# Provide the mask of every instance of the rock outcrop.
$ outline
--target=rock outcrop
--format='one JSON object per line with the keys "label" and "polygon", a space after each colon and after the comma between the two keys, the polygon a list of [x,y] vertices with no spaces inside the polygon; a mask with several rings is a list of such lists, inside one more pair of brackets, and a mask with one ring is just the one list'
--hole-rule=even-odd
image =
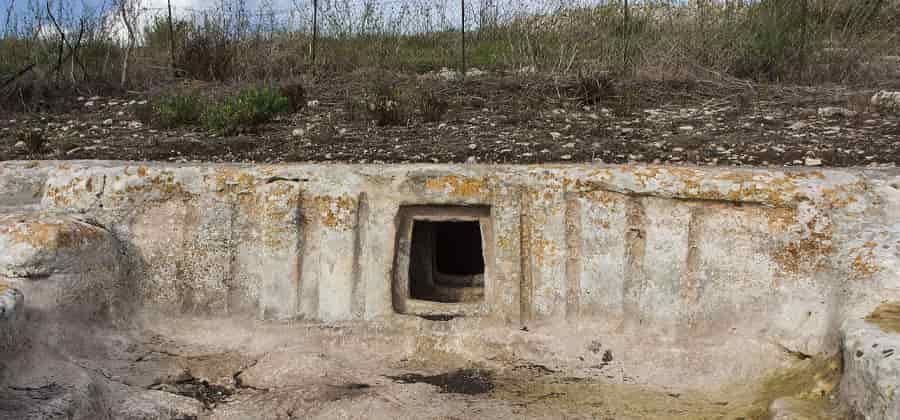
{"label": "rock outcrop", "polygon": [[843,359],[844,363],[844,373],[840,390],[843,400],[849,404],[852,410],[868,420],[890,420],[900,418],[900,330],[895,327],[880,325],[878,320],[848,320],[842,327],[844,347]]}
{"label": "rock outcrop", "polygon": [[65,317],[83,317],[87,320],[106,320],[116,317],[122,317],[132,299],[127,299],[128,290],[123,281],[119,244],[109,231],[84,219],[68,215],[48,212],[9,213],[0,218],[0,277],[29,297],[29,311],[34,311],[38,316]]}

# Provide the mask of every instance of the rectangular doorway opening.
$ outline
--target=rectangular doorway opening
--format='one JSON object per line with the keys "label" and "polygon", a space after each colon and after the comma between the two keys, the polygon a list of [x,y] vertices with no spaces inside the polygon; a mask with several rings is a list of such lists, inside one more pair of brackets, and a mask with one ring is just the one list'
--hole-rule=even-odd
{"label": "rectangular doorway opening", "polygon": [[450,303],[479,301],[483,299],[484,273],[484,259],[480,223],[476,221],[438,221],[414,220],[410,249],[409,286],[410,298],[430,301]]}
{"label": "rectangular doorway opening", "polygon": [[485,290],[490,287],[491,275],[493,271],[490,208],[486,206],[414,206],[401,206],[398,216],[398,231],[393,280],[393,306],[398,313],[425,316],[463,316],[480,314],[485,311]]}

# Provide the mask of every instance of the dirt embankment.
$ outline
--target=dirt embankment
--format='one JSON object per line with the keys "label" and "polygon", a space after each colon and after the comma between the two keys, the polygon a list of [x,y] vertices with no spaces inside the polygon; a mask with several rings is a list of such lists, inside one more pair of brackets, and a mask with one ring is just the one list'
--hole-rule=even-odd
{"label": "dirt embankment", "polygon": [[[137,109],[153,96],[135,94],[122,97],[83,97],[54,112],[5,114],[0,117],[0,159],[92,159],[239,162],[277,162],[300,161],[357,163],[456,162],[503,163],[580,162],[779,166],[892,166],[900,162],[900,113],[885,112],[868,103],[875,91],[838,88],[784,88],[723,86],[707,82],[684,83],[619,81],[614,88],[585,97],[576,85],[516,76],[487,75],[458,82],[412,76],[402,80],[401,89],[434,91],[448,99],[449,109],[438,122],[425,122],[414,108],[401,125],[379,126],[354,107],[365,88],[359,80],[321,80],[308,84],[308,107],[273,122],[236,135],[219,136],[195,126],[164,130],[139,122]],[[39,136],[40,147],[32,147],[30,136]]]}

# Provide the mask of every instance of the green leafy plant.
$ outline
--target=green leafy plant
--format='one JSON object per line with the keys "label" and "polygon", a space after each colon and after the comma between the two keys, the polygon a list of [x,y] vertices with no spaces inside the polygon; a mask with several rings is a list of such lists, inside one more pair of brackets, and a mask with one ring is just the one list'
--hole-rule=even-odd
{"label": "green leafy plant", "polygon": [[153,122],[162,127],[169,128],[187,125],[195,124],[200,120],[204,107],[204,103],[197,95],[191,94],[173,94],[162,96],[153,102],[151,118]]}
{"label": "green leafy plant", "polygon": [[205,126],[212,130],[228,134],[269,122],[277,115],[288,112],[290,108],[289,101],[278,89],[265,87],[261,88],[249,88],[242,91],[237,95],[228,98],[221,102],[208,106],[203,114],[202,119]]}

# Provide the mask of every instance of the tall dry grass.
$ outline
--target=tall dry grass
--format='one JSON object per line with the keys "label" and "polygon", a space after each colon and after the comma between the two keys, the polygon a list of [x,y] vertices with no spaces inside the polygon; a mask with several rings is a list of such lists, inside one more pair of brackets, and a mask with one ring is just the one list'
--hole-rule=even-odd
{"label": "tall dry grass", "polygon": [[[292,9],[279,10],[270,6],[248,11],[240,0],[224,0],[217,10],[178,10],[171,32],[164,10],[143,10],[135,0],[117,0],[105,9],[59,0],[39,0],[16,0],[30,2],[24,13],[7,8],[0,43],[0,84],[32,66],[20,80],[78,89],[100,83],[134,90],[167,83],[175,77],[236,82],[294,78],[298,75],[348,73],[361,68],[376,67],[401,72],[423,72],[462,65],[459,12],[449,0],[407,0],[386,2],[337,0],[321,0],[319,37],[313,62],[311,4],[298,2]],[[875,82],[890,76],[890,66],[881,65],[883,56],[900,55],[900,6],[896,0],[765,0],[750,2],[736,0],[675,2],[658,0],[632,1],[627,10],[622,0],[602,1],[598,4],[570,1],[481,0],[468,2],[466,64],[485,69],[570,75],[603,72],[653,79],[733,78],[810,84]],[[130,20],[140,24],[132,40],[123,29],[120,1],[131,1]],[[135,43],[126,70],[124,56],[130,41]],[[59,24],[60,31],[48,24],[51,14]],[[175,45],[174,64],[168,47]]]}

